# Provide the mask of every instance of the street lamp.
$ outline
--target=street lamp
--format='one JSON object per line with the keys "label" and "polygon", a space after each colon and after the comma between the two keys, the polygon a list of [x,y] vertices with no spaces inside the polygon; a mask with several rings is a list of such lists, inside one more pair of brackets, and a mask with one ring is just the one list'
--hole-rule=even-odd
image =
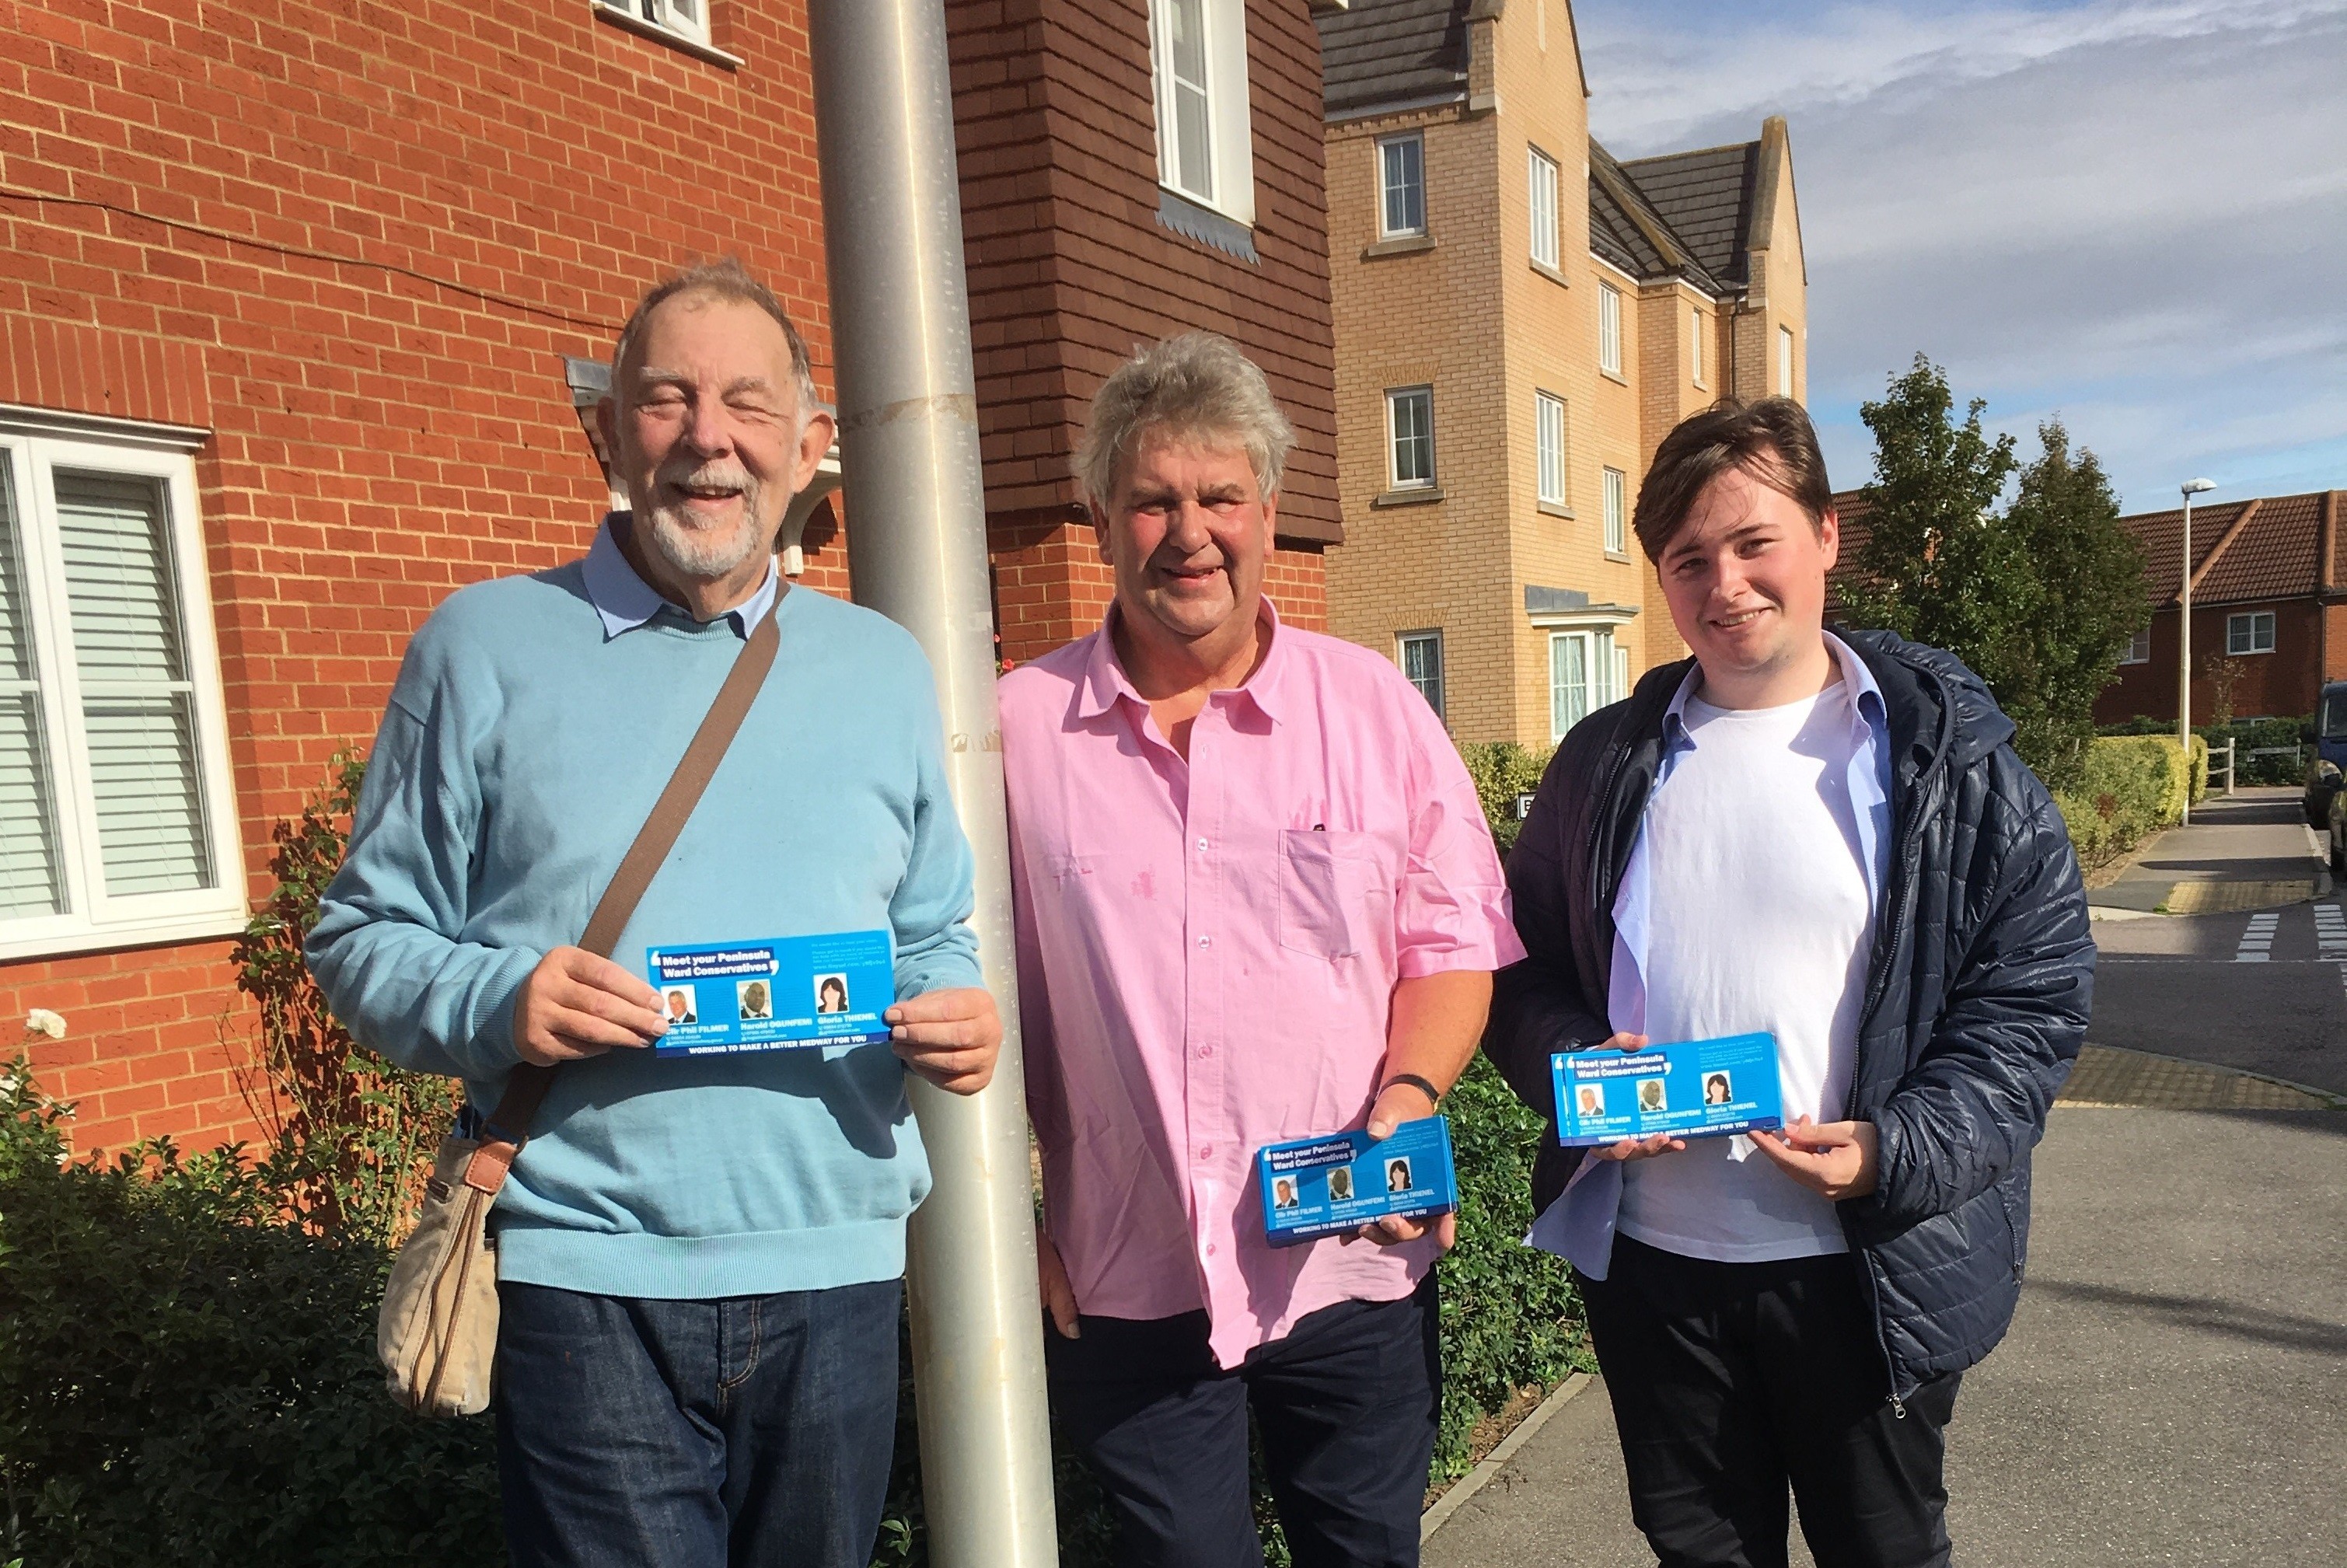
{"label": "street lamp", "polygon": [[2189,686],[2191,587],[2192,581],[2191,513],[2193,496],[2215,489],[2215,481],[2200,477],[2188,481],[2180,487],[2183,508],[2179,612],[2179,736],[2185,776],[2184,802],[2178,825],[2189,824],[2190,742],[2191,738]]}

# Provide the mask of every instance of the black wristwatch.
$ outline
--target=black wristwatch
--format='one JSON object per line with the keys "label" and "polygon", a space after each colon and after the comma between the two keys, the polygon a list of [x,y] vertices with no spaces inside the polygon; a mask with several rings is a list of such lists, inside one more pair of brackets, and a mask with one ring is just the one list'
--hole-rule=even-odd
{"label": "black wristwatch", "polygon": [[1379,1090],[1379,1097],[1387,1090],[1398,1084],[1407,1085],[1417,1089],[1426,1096],[1431,1107],[1439,1109],[1442,1095],[1428,1079],[1414,1073],[1397,1073],[1389,1078]]}

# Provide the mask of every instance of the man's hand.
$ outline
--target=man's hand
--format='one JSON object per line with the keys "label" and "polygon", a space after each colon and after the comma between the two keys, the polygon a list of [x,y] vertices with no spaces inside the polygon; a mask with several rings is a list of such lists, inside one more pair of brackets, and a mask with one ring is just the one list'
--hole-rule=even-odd
{"label": "man's hand", "polygon": [[1063,1262],[1053,1243],[1039,1223],[1036,1232],[1040,1300],[1061,1337],[1074,1339],[1081,1337],[1078,1307]]}
{"label": "man's hand", "polygon": [[1858,1121],[1819,1124],[1805,1114],[1785,1132],[1755,1131],[1747,1134],[1755,1146],[1794,1180],[1833,1201],[1869,1195],[1876,1189],[1879,1133],[1872,1122]]}
{"label": "man's hand", "polygon": [[[1437,1110],[1424,1091],[1410,1083],[1396,1082],[1389,1085],[1375,1101],[1365,1127],[1372,1140],[1380,1141],[1389,1136],[1401,1122],[1431,1115]],[[1365,1240],[1386,1245],[1418,1240],[1431,1232],[1438,1237],[1439,1249],[1447,1253],[1455,1244],[1456,1223],[1454,1214],[1445,1214],[1419,1221],[1389,1215],[1366,1225],[1346,1241]]]}
{"label": "man's hand", "polygon": [[1391,1135],[1402,1122],[1425,1118],[1435,1113],[1437,1106],[1425,1091],[1411,1083],[1393,1082],[1377,1097],[1366,1122],[1366,1130],[1372,1141],[1380,1141]]}
{"label": "man's hand", "polygon": [[[1592,1157],[1616,1162],[1626,1162],[1649,1158],[1668,1153],[1683,1151],[1686,1146],[1685,1140],[1663,1132],[1642,1139],[1624,1139],[1609,1145],[1594,1146],[1590,1151]],[[1634,1053],[1650,1043],[1649,1037],[1624,1031],[1614,1034],[1597,1049],[1612,1049],[1626,1053]]]}
{"label": "man's hand", "polygon": [[976,1094],[990,1081],[1002,1040],[1002,1028],[992,995],[980,987],[929,991],[887,1008],[883,1020],[891,1026],[892,1050],[910,1069],[949,1092]]}
{"label": "man's hand", "polygon": [[1389,1214],[1362,1227],[1355,1235],[1345,1238],[1347,1245],[1355,1241],[1368,1241],[1389,1245],[1418,1240],[1431,1232],[1437,1238],[1439,1251],[1446,1253],[1456,1244],[1456,1219],[1454,1214],[1446,1214],[1426,1220],[1414,1220]]}
{"label": "man's hand", "polygon": [[569,945],[549,950],[517,991],[513,1018],[514,1043],[524,1062],[545,1067],[597,1056],[617,1048],[643,1048],[665,1035],[670,1024],[652,987],[610,960]]}

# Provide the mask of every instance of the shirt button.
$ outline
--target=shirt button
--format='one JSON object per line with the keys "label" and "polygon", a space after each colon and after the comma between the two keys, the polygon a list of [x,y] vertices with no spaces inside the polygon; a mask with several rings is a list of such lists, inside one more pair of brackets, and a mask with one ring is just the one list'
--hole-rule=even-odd
{"label": "shirt button", "polygon": [[1216,1255],[1217,1248],[1214,1244],[1208,1244],[1204,1250],[1207,1256],[1213,1256]]}
{"label": "shirt button", "polygon": [[1198,1157],[1202,1160],[1211,1159],[1213,1152],[1212,1144],[1201,1145],[1198,1151]]}
{"label": "shirt button", "polygon": [[1213,1047],[1209,1044],[1200,1046],[1197,1055],[1202,1059],[1207,1059],[1212,1057],[1214,1053]]}
{"label": "shirt button", "polygon": [[1196,847],[1201,852],[1206,851],[1209,846],[1208,840],[1201,836],[1196,842]]}
{"label": "shirt button", "polygon": [[1211,936],[1201,936],[1198,939],[1198,947],[1202,949],[1211,948]]}

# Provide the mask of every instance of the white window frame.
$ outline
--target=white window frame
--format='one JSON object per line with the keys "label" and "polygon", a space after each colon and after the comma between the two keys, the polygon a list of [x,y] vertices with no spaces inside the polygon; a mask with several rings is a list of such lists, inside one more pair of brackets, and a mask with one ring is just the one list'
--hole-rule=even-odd
{"label": "white window frame", "polygon": [[[246,920],[245,868],[227,744],[228,732],[191,457],[184,448],[73,431],[69,421],[45,415],[29,429],[0,412],[0,454],[18,528],[24,608],[36,671],[60,910],[0,920],[0,960],[107,948],[222,936],[241,930]],[[82,681],[74,655],[66,572],[57,527],[55,475],[58,467],[158,482],[166,513],[164,537],[179,610],[210,886],[184,891],[114,897],[108,894],[82,701]]]}
{"label": "white window frame", "polygon": [[1601,282],[1598,292],[1598,359],[1601,371],[1618,377],[1622,373],[1623,358],[1622,326],[1622,298],[1620,291],[1609,283]]}
{"label": "white window frame", "polygon": [[708,11],[715,0],[595,0],[602,9],[620,15],[635,24],[671,35],[706,47],[712,46]]}
{"label": "white window frame", "polygon": [[1528,147],[1528,206],[1530,231],[1529,250],[1532,261],[1553,272],[1559,267],[1560,175],[1558,163],[1536,147]]}
{"label": "white window frame", "polygon": [[[1378,179],[1378,231],[1380,239],[1419,237],[1428,233],[1426,178],[1423,132],[1416,131],[1378,138],[1375,144]],[[1407,185],[1397,187],[1389,156],[1406,148],[1414,155],[1418,221],[1413,225],[1395,226],[1390,222],[1396,190],[1408,189]]]}
{"label": "white window frame", "polygon": [[1788,326],[1780,325],[1778,330],[1778,395],[1789,398],[1794,395],[1794,345],[1792,331]]}
{"label": "white window frame", "polygon": [[1535,437],[1537,502],[1562,508],[1568,507],[1568,416],[1566,401],[1554,394],[1535,390],[1536,424]]}
{"label": "white window frame", "polygon": [[[1437,484],[1436,447],[1430,384],[1389,389],[1384,395],[1386,409],[1386,445],[1389,456],[1389,489],[1398,491],[1431,488]],[[1402,477],[1400,458],[1400,435],[1396,413],[1402,403],[1421,401],[1425,410],[1425,441],[1426,470],[1423,476]]]}
{"label": "white window frame", "polygon": [[1705,386],[1704,343],[1706,326],[1704,313],[1700,306],[1690,306],[1690,377],[1692,384],[1699,388]]}
{"label": "white window frame", "polygon": [[1610,555],[1622,556],[1627,554],[1627,477],[1624,471],[1609,466],[1603,469],[1604,498],[1604,539],[1605,551]]}
{"label": "white window frame", "polygon": [[[1438,719],[1445,718],[1445,666],[1442,631],[1440,628],[1400,633],[1397,636],[1397,663],[1409,682],[1426,699]],[[1410,655],[1414,647],[1431,651],[1431,675],[1411,674]]]}
{"label": "white window frame", "polygon": [[[1247,76],[1245,0],[1194,0],[1204,34],[1202,53],[1204,80],[1197,84],[1177,83],[1173,42],[1174,10],[1186,0],[1150,0],[1153,90],[1155,110],[1160,185],[1182,198],[1251,227],[1255,218],[1251,114]],[[1206,100],[1207,142],[1204,170],[1184,168],[1174,118],[1177,88],[1185,87],[1201,91]]]}
{"label": "white window frame", "polygon": [[2275,651],[2277,615],[2272,611],[2250,611],[2229,614],[2227,620],[2227,657],[2269,654]]}
{"label": "white window frame", "polygon": [[[1577,723],[1628,694],[1627,649],[1618,642],[1614,624],[1551,630],[1548,633],[1551,741],[1561,741]],[[1561,679],[1563,657],[1569,645],[1578,647],[1583,673],[1578,707],[1569,697],[1571,688]]]}
{"label": "white window frame", "polygon": [[2133,634],[2127,645],[2122,651],[2116,662],[2121,666],[2150,663],[2150,630],[2147,628]]}

